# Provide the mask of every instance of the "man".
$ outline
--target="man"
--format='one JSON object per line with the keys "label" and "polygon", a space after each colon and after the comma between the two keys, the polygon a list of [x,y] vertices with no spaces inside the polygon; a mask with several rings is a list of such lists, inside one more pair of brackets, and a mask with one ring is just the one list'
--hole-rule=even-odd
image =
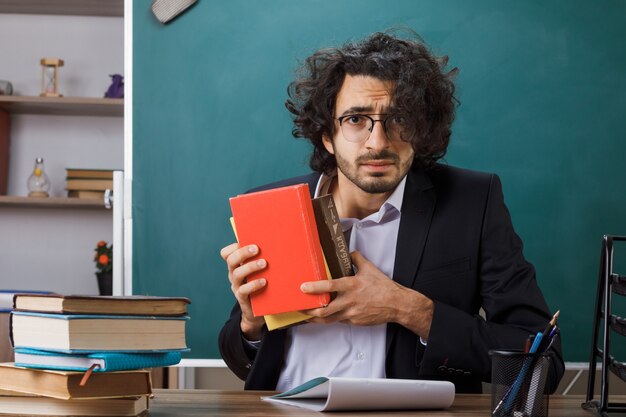
{"label": "man", "polygon": [[[253,317],[248,297],[266,285],[265,279],[246,281],[248,274],[265,269],[268,260],[249,261],[262,247],[231,244],[220,251],[229,268],[229,279],[237,302],[219,337],[220,352],[230,368],[246,382],[245,389],[286,390],[316,376],[339,376],[438,379],[454,381],[457,392],[481,392],[481,382],[490,380],[491,364],[488,352],[492,349],[522,349],[528,336],[544,329],[551,317],[536,280],[534,268],[523,258],[521,241],[513,229],[498,176],[455,168],[436,162],[446,154],[455,107],[453,72],[444,72],[446,60],[434,57],[422,43],[378,32],[361,42],[340,48],[319,51],[307,59],[302,77],[291,84],[287,107],[295,116],[294,136],[307,138],[314,145],[310,164],[315,173],[260,188],[264,189],[307,182],[314,195],[333,194],[357,271],[356,276],[302,284],[301,290],[308,293],[334,292],[336,296],[327,307],[306,311],[314,317],[306,323],[285,330],[267,331],[262,317]],[[558,342],[552,352],[551,389],[555,390],[564,370]]]}

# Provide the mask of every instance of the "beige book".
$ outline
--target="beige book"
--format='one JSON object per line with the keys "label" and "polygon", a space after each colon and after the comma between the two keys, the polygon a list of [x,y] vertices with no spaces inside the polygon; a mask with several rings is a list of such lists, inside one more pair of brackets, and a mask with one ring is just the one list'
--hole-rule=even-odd
{"label": "beige book", "polygon": [[12,318],[13,346],[65,352],[71,352],[83,350],[114,351],[138,351],[179,350],[186,349],[185,332],[185,326],[188,317],[128,316],[97,316],[46,314],[23,312],[14,312]]}
{"label": "beige book", "polygon": [[59,416],[138,416],[147,415],[148,405],[148,400],[147,396],[124,398],[102,399],[73,399],[67,400],[22,394],[24,395],[6,396],[0,396],[0,415]]}

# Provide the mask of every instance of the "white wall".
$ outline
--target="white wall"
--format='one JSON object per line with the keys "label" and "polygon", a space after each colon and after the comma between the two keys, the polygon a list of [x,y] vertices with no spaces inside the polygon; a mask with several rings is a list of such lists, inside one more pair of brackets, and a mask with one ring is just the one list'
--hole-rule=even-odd
{"label": "white wall", "polygon": [[[0,80],[12,81],[15,95],[39,95],[42,71],[39,61],[42,57],[62,58],[66,63],[59,71],[59,92],[67,97],[102,97],[110,82],[109,74],[122,73],[124,68],[123,36],[123,18],[71,16],[20,15],[0,14]],[[100,240],[112,241],[111,211],[102,210],[13,208],[0,206],[0,288],[44,289],[67,293],[96,293],[95,267],[92,258],[96,242]],[[26,182],[32,170],[35,158],[40,156],[44,158],[46,171],[52,183],[50,195],[64,196],[65,168],[123,168],[123,118],[64,116],[12,115],[8,195],[27,195]]]}

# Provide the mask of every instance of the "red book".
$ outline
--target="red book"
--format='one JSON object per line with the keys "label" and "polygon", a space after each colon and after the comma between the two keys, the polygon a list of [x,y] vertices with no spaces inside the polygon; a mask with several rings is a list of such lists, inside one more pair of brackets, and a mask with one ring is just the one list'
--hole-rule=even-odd
{"label": "red book", "polygon": [[267,268],[249,276],[249,280],[264,278],[268,281],[266,287],[250,296],[254,316],[261,316],[321,307],[328,304],[330,299],[328,293],[315,295],[302,293],[299,286],[306,281],[326,280],[327,276],[308,186],[306,183],[289,186],[237,196],[229,199],[239,242],[241,246],[256,244],[260,250],[258,255],[251,259],[264,258],[267,262]]}

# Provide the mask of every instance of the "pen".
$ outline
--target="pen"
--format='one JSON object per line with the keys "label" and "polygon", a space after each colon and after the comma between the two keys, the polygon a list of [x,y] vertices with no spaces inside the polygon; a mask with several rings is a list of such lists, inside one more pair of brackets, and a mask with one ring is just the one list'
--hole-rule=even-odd
{"label": "pen", "polygon": [[551,333],[550,336],[550,340],[548,346],[546,347],[546,351],[550,349],[554,341],[558,336],[560,332],[560,331],[557,325],[555,327]]}
{"label": "pen", "polygon": [[547,350],[547,346],[550,342],[552,332],[553,332],[556,327],[556,323],[561,310],[557,310],[557,311],[554,315],[550,321],[548,325],[544,330],[543,335],[543,343],[538,348],[540,352]]}
{"label": "pen", "polygon": [[[504,403],[505,407],[504,412],[508,413],[519,390],[523,381],[526,370],[530,365],[527,357],[524,361],[522,368],[515,381],[511,386],[505,393],[500,401],[494,409],[492,414],[496,414]],[[528,353],[535,353],[539,346],[543,337],[543,332],[538,332],[535,337],[531,346]]]}

